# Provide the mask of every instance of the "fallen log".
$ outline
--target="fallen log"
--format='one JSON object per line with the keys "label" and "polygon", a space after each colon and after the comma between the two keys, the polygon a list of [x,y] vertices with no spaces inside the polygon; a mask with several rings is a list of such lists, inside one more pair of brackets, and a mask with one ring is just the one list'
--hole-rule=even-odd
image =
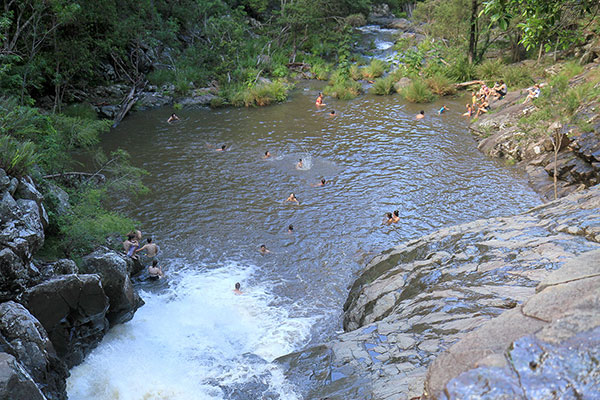
{"label": "fallen log", "polygon": [[485,82],[481,80],[472,80],[474,81],[469,81],[455,84],[456,89],[461,89],[465,88],[469,86],[476,85],[480,85],[485,84]]}
{"label": "fallen log", "polygon": [[147,80],[142,82],[136,82],[132,87],[129,93],[121,103],[122,104],[121,108],[119,112],[116,116],[113,123],[112,127],[116,128],[118,125],[130,110],[133,106],[137,100],[137,94],[143,90],[147,84]]}

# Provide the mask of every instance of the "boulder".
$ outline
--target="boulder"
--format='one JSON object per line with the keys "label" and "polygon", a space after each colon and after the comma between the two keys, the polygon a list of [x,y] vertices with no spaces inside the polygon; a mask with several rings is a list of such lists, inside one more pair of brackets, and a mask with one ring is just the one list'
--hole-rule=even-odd
{"label": "boulder", "polygon": [[73,260],[67,259],[60,259],[53,264],[53,270],[55,274],[59,275],[63,275],[76,274],[79,272],[78,268],[76,264]]}
{"label": "boulder", "polygon": [[130,277],[133,272],[133,262],[127,257],[107,248],[101,248],[84,257],[83,260],[82,270],[88,273],[98,274],[100,276],[104,290],[110,301],[110,307],[107,314],[107,317],[111,325],[122,323],[130,320],[138,308],[143,305],[143,301],[133,286]]}
{"label": "boulder", "polygon": [[5,400],[47,400],[26,371],[11,354],[4,353],[0,353],[0,399]]}
{"label": "boulder", "polygon": [[173,97],[156,92],[142,92],[139,96],[137,100],[136,105],[137,109],[142,110],[156,108],[165,106],[173,103]]}
{"label": "boulder", "polygon": [[6,190],[7,190],[10,185],[10,179],[6,173],[5,170],[0,168],[0,193]]}
{"label": "boulder", "polygon": [[404,18],[396,18],[386,25],[386,28],[392,29],[396,29],[404,31],[406,31],[411,28],[411,22]]}
{"label": "boulder", "polygon": [[412,81],[410,78],[406,77],[402,77],[399,81],[394,84],[394,90],[395,88],[396,92],[400,92],[403,89],[411,85]]}
{"label": "boulder", "polygon": [[18,186],[18,179],[13,177],[10,181],[8,189],[7,189],[11,196],[14,195]]}
{"label": "boulder", "polygon": [[31,280],[27,266],[23,262],[10,248],[3,248],[0,252],[0,301],[4,301],[15,298],[20,293],[25,290]]}
{"label": "boulder", "polygon": [[55,206],[54,211],[59,215],[64,215],[68,213],[71,207],[70,202],[69,194],[56,184],[50,183],[47,187],[46,196],[53,198]]}
{"label": "boulder", "polygon": [[15,357],[41,389],[47,399],[54,399],[59,400],[66,399],[66,386],[65,381],[68,375],[66,365],[58,359],[48,335],[38,320],[33,317],[21,304],[10,301],[0,304],[0,336],[5,344],[5,351]]}
{"label": "boulder", "polygon": [[31,288],[24,294],[23,302],[26,307],[40,322],[48,334],[59,357],[66,363],[69,368],[82,362],[86,354],[97,345],[107,331],[109,326],[106,316],[109,304],[98,275],[65,275],[42,283]]}
{"label": "boulder", "polygon": [[38,205],[41,205],[43,200],[43,196],[37,189],[31,178],[27,177],[22,177],[19,181],[15,194],[15,198],[20,199],[34,200]]}

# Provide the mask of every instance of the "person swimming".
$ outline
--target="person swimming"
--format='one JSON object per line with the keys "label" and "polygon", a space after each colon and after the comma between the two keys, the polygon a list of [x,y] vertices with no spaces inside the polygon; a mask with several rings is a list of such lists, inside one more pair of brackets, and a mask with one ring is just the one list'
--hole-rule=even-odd
{"label": "person swimming", "polygon": [[444,105],[439,109],[438,113],[441,114],[445,112],[445,111],[449,109]]}
{"label": "person swimming", "polygon": [[304,164],[302,159],[299,159],[296,165],[296,169],[302,169],[304,168]]}
{"label": "person swimming", "polygon": [[259,252],[264,255],[265,254],[270,253],[270,249],[269,251],[266,247],[266,245],[262,244],[259,249]]}
{"label": "person swimming", "polygon": [[293,233],[294,229],[294,228],[292,224],[291,223],[288,227],[288,233]]}
{"label": "person swimming", "polygon": [[425,114],[424,110],[421,110],[415,117],[416,120],[419,120],[425,118]]}
{"label": "person swimming", "polygon": [[391,212],[387,212],[383,223],[387,225],[389,225],[393,223],[393,216]]}
{"label": "person swimming", "polygon": [[148,271],[150,278],[155,279],[159,279],[165,276],[164,275],[164,274],[161,267],[159,265],[158,267],[158,262],[155,258],[152,262],[152,265],[148,267]]}
{"label": "person swimming", "polygon": [[399,214],[399,210],[395,210],[393,213],[392,218],[392,223],[398,223],[400,220]]}
{"label": "person swimming", "polygon": [[335,110],[331,110],[329,114],[330,117],[334,117],[336,114]]}
{"label": "person swimming", "polygon": [[233,292],[237,295],[240,295],[244,293],[241,290],[241,285],[238,281],[237,283],[235,283]]}
{"label": "person swimming", "polygon": [[323,94],[321,93],[320,92],[315,102],[316,106],[322,106],[327,105],[323,103]]}
{"label": "person swimming", "polygon": [[298,204],[298,205],[300,204],[298,199],[296,197],[294,193],[291,193],[285,201],[286,202],[294,202]]}
{"label": "person swimming", "polygon": [[319,183],[315,184],[311,184],[312,187],[320,187],[326,185],[327,182],[325,178],[322,178]]}
{"label": "person swimming", "polygon": [[265,151],[263,158],[266,159],[271,157],[271,153],[267,150],[268,151]]}
{"label": "person swimming", "polygon": [[227,146],[226,145],[222,145],[219,149],[216,149],[216,151],[227,151],[226,147],[227,149]]}
{"label": "person swimming", "polygon": [[174,113],[173,112],[169,118],[168,118],[167,122],[169,123],[179,120],[179,117]]}

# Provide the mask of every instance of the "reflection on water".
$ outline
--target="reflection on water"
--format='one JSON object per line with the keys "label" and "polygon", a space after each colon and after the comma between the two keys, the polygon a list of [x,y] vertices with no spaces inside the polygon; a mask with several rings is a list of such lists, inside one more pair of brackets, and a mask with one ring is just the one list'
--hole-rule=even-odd
{"label": "reflection on water", "polygon": [[[107,148],[121,146],[131,153],[133,163],[151,172],[145,180],[152,192],[143,198],[114,205],[142,222],[144,228],[162,248],[168,280],[164,289],[141,283],[146,304],[131,321],[113,331],[83,365],[74,369],[69,384],[70,399],[255,398],[296,398],[270,360],[312,342],[324,341],[340,328],[341,309],[354,275],[373,255],[396,244],[451,224],[521,212],[540,203],[520,172],[480,155],[460,113],[465,106],[461,100],[446,101],[449,111],[440,116],[436,112],[442,104],[420,105],[403,104],[398,97],[365,96],[346,103],[326,98],[328,106],[318,111],[313,104],[319,88],[299,89],[292,100],[280,105],[256,109],[182,110],[179,123],[166,124],[170,109],[134,114],[106,138]],[[383,215],[396,209],[400,210],[400,224],[382,226]],[[234,282],[241,281],[244,295],[232,295]],[[296,193],[300,206],[284,202],[290,193]],[[413,117],[422,107],[428,117],[418,123]],[[264,243],[273,252],[262,256],[257,249]],[[324,178],[330,182],[322,187],[310,186]],[[157,371],[157,379],[145,379],[149,370]],[[226,152],[214,151],[223,144],[232,147]],[[308,168],[295,169],[300,157]],[[274,157],[262,159],[267,149]],[[327,115],[335,108],[337,117]]]}

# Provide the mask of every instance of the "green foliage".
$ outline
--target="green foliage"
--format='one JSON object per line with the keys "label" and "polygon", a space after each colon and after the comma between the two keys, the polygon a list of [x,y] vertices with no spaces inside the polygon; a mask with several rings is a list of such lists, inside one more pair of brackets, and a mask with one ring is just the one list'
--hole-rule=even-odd
{"label": "green foliage", "polygon": [[462,82],[471,80],[475,77],[476,73],[475,66],[468,62],[467,58],[459,58],[451,63],[447,71],[447,76],[451,79],[457,82]]}
{"label": "green foliage", "polygon": [[19,177],[30,174],[32,169],[38,158],[36,151],[36,147],[31,141],[20,142],[10,136],[2,135],[0,137],[0,168],[4,169],[7,175]]}
{"label": "green foliage", "polygon": [[521,88],[531,86],[534,82],[534,81],[528,68],[524,66],[506,66],[502,76],[504,81],[509,88]]}
{"label": "green foliage", "polygon": [[317,80],[327,80],[329,79],[330,71],[332,67],[331,64],[329,64],[321,62],[317,62],[311,65],[311,71],[314,75]]}
{"label": "green foliage", "polygon": [[457,92],[454,84],[445,76],[441,74],[436,74],[426,80],[427,85],[432,92],[437,95],[442,96],[451,95]]}
{"label": "green foliage", "polygon": [[329,83],[323,90],[323,94],[342,100],[349,100],[356,97],[362,93],[362,87],[360,83],[355,81],[350,78],[348,69],[343,68],[339,68],[332,73]]}
{"label": "green foliage", "polygon": [[435,95],[431,92],[427,84],[422,80],[418,79],[413,81],[410,85],[403,89],[402,89],[400,93],[407,101],[415,103],[425,103],[433,101],[435,99]]}
{"label": "green foliage", "polygon": [[361,80],[363,77],[362,72],[360,68],[357,64],[354,64],[350,66],[349,70],[349,74],[351,78],[351,79],[356,80],[354,81]]}
{"label": "green foliage", "polygon": [[378,95],[389,95],[394,93],[395,91],[394,85],[397,81],[394,75],[390,75],[376,80],[370,90],[371,93]]}
{"label": "green foliage", "polygon": [[388,66],[383,60],[373,59],[370,64],[362,69],[362,74],[364,78],[368,79],[372,79],[377,78],[383,75],[386,70],[387,70]]}
{"label": "green foliage", "polygon": [[504,71],[506,67],[502,61],[498,59],[491,59],[489,60],[485,60],[483,63],[476,67],[476,74],[479,79],[490,81],[495,81],[502,77]]}
{"label": "green foliage", "polygon": [[107,194],[105,189],[92,187],[87,187],[75,192],[70,192],[71,204],[70,213],[58,217],[58,240],[49,242],[62,249],[65,255],[82,255],[92,250],[100,244],[105,244],[108,236],[131,231],[133,227],[137,225],[133,220],[124,217],[114,212],[106,210],[102,203]]}
{"label": "green foliage", "polygon": [[97,120],[98,118],[97,114],[94,108],[88,103],[77,103],[75,104],[71,104],[64,109],[63,112],[64,115],[69,117],[85,119],[92,120]]}
{"label": "green foliage", "polygon": [[275,81],[270,83],[261,83],[248,88],[244,88],[232,95],[231,100],[232,105],[237,106],[243,106],[247,107],[254,106],[265,106],[277,102],[284,101],[287,97],[287,87],[280,81]]}
{"label": "green foliage", "polygon": [[168,69],[157,69],[150,72],[147,76],[148,80],[150,84],[160,87],[171,82],[175,81],[175,71]]}
{"label": "green foliage", "polygon": [[576,75],[578,75],[582,73],[584,69],[579,63],[572,61],[570,61],[564,64],[561,72],[570,78]]}

